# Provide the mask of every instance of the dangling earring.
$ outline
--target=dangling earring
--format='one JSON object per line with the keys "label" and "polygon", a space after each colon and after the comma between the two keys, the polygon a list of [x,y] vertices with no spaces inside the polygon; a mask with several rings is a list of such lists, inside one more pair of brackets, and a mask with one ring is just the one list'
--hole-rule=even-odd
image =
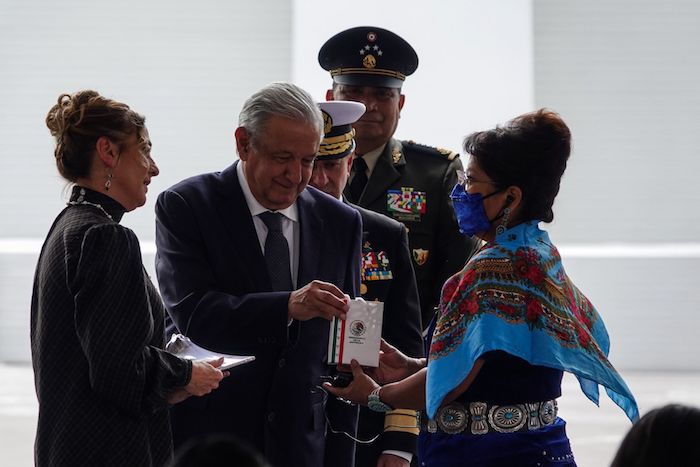
{"label": "dangling earring", "polygon": [[498,235],[502,234],[507,230],[508,226],[507,226],[511,210],[509,207],[505,207],[503,211],[502,222],[498,226],[496,230],[496,234]]}
{"label": "dangling earring", "polygon": [[110,171],[107,175],[107,179],[104,185],[106,191],[110,191],[109,190],[111,186],[111,182],[113,177],[113,175]]}

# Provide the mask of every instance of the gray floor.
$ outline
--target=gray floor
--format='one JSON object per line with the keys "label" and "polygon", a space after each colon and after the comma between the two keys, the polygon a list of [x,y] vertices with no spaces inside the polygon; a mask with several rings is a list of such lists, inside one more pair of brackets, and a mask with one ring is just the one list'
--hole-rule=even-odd
{"label": "gray floor", "polygon": [[[567,376],[564,381],[563,396],[560,400],[560,415],[568,421],[568,430],[579,467],[603,467],[609,465],[617,447],[630,425],[623,413],[605,396],[601,395],[601,407],[597,408],[583,396],[575,379]],[[3,467],[32,467],[32,446],[37,414],[37,405],[34,393],[31,367],[23,365],[0,364],[0,449]],[[670,402],[676,402],[700,406],[700,373],[627,372],[622,374],[638,400],[641,413]]]}

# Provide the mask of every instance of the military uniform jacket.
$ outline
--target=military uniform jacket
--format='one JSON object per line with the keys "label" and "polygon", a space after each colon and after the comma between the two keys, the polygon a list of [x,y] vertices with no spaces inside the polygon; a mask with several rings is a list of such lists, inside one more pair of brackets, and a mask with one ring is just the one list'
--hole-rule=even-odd
{"label": "military uniform jacket", "polygon": [[438,302],[440,290],[444,281],[463,267],[473,248],[472,240],[459,232],[449,195],[457,180],[456,171],[463,168],[457,154],[446,150],[440,150],[410,142],[391,139],[378,159],[366,187],[359,200],[353,199],[349,192],[349,183],[344,193],[349,202],[393,218],[403,223],[408,228],[409,246],[415,270],[421,307],[423,326],[427,326]]}
{"label": "military uniform jacket", "polygon": [[[123,466],[146,467],[162,467],[171,460],[173,448],[166,399],[169,392],[188,383],[191,375],[191,363],[163,351],[165,310],[158,294],[143,268],[138,240],[133,232],[117,223],[125,211],[118,203],[105,195],[84,188],[86,201],[101,205],[113,220],[97,207],[89,205],[69,206],[57,217],[42,248],[35,275],[31,309],[31,349],[39,411],[35,447],[35,465],[39,467]],[[76,186],[71,200],[78,199]]]}
{"label": "military uniform jacket", "polygon": [[[202,347],[224,353],[256,356],[255,361],[232,369],[218,389],[207,396],[190,399],[172,408],[173,432],[176,447],[194,436],[219,432],[233,433],[262,452],[275,467],[350,467],[354,458],[354,444],[348,437],[332,435],[327,419],[335,430],[356,433],[357,409],[328,396],[319,386],[321,376],[336,372],[326,363],[330,322],[320,318],[287,323],[289,292],[273,291],[260,243],[236,173],[237,162],[223,171],[192,177],[161,193],[156,204],[156,268],[160,289],[168,311],[178,329]],[[299,248],[298,288],[316,279],[332,283],[352,297],[359,293],[359,265],[362,221],[356,211],[314,188],[308,186],[297,198],[300,231]]]}
{"label": "military uniform jacket", "polygon": [[[384,303],[382,337],[407,355],[421,358],[423,351],[420,309],[415,277],[408,245],[406,230],[402,224],[377,213],[351,204],[361,215],[363,226],[362,267],[360,292],[363,298],[368,301],[379,301]],[[369,439],[382,432],[378,441],[371,444],[358,444],[356,452],[356,466],[375,466],[378,457],[383,450],[398,450],[415,453],[417,437],[405,430],[393,429],[384,432],[384,414],[361,407],[358,429],[359,439]]]}

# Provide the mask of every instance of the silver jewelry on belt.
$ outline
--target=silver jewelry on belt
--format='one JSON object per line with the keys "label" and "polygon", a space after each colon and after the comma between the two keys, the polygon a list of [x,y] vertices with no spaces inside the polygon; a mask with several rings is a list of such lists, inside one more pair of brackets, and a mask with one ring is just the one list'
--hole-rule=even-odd
{"label": "silver jewelry on belt", "polygon": [[557,418],[558,408],[556,399],[547,401],[509,405],[494,405],[481,402],[470,402],[467,407],[461,403],[455,401],[439,409],[434,420],[422,420],[421,427],[431,433],[441,431],[448,434],[460,434],[469,426],[470,433],[476,435],[486,434],[490,432],[509,433],[539,429],[553,424]]}

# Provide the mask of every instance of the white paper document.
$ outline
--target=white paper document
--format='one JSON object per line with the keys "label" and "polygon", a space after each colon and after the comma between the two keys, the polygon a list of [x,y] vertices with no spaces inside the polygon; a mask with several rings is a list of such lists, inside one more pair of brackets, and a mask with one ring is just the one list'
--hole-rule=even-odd
{"label": "white paper document", "polygon": [[198,346],[187,337],[181,334],[173,334],[170,340],[166,346],[165,350],[175,355],[185,359],[199,361],[208,361],[224,357],[224,362],[218,369],[225,370],[255,360],[255,356],[245,356],[231,355],[214,352]]}
{"label": "white paper document", "polygon": [[359,297],[350,301],[350,309],[347,314],[346,321],[335,318],[331,320],[328,353],[328,364],[349,364],[353,358],[364,366],[377,367],[378,363],[381,337],[383,313],[383,302],[368,302]]}

